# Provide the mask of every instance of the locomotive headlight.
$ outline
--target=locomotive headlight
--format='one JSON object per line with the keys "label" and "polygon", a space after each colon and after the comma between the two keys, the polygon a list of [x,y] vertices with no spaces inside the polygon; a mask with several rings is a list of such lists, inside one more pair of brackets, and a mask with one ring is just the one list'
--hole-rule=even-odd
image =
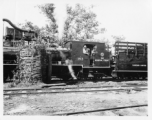
{"label": "locomotive headlight", "polygon": [[103,51],[100,55],[101,55],[102,58],[104,55]]}

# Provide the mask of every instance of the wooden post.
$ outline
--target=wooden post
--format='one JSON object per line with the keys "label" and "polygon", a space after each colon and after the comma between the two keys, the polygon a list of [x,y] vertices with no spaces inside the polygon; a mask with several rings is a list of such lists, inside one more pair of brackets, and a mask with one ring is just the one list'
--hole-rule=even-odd
{"label": "wooden post", "polygon": [[4,37],[6,33],[6,31],[4,34],[4,20],[3,22],[3,39],[4,41]]}
{"label": "wooden post", "polygon": [[136,46],[135,56],[137,56],[137,42],[136,44],[135,42]]}
{"label": "wooden post", "polygon": [[115,52],[114,54],[116,55],[116,43],[115,43],[113,47],[115,48],[114,52]]}
{"label": "wooden post", "polygon": [[15,28],[14,30],[13,41],[13,47],[14,47],[15,35]]}
{"label": "wooden post", "polygon": [[117,55],[119,55],[119,41],[118,44],[118,48]]}
{"label": "wooden post", "polygon": [[128,41],[127,43],[127,56],[128,54]]}
{"label": "wooden post", "polygon": [[52,55],[50,53],[48,56],[48,74],[47,72],[48,76],[48,82],[50,82],[52,73]]}
{"label": "wooden post", "polygon": [[20,71],[20,51],[19,49],[18,61],[18,66],[19,72],[18,70],[19,74],[18,72],[19,76],[19,83],[21,81],[20,76],[21,72]]}
{"label": "wooden post", "polygon": [[145,42],[144,45],[144,52],[143,56],[145,56]]}

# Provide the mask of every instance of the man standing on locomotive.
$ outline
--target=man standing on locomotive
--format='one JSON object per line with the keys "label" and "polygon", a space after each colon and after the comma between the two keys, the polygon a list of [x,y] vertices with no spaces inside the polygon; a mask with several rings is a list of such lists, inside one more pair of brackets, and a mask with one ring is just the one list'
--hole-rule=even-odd
{"label": "man standing on locomotive", "polygon": [[88,46],[84,45],[83,48],[83,52],[82,50],[83,54],[83,64],[84,66],[88,66],[90,63],[90,49],[86,47]]}
{"label": "man standing on locomotive", "polygon": [[97,46],[95,45],[92,50],[91,53],[91,58],[93,61],[92,65],[94,65],[95,57],[95,56],[97,53]]}
{"label": "man standing on locomotive", "polygon": [[90,49],[86,47],[88,46],[84,45],[83,50],[83,54],[88,55],[89,55],[89,51]]}

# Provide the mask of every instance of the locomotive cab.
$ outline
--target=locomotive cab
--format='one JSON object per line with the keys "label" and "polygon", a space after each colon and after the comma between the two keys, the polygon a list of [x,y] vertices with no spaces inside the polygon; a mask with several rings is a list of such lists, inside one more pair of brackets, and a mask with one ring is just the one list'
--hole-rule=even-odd
{"label": "locomotive cab", "polygon": [[82,72],[78,72],[82,75],[86,77],[88,77],[91,73],[91,76],[95,77],[98,76],[98,78],[102,78],[104,76],[110,76],[111,71],[110,60],[110,53],[108,49],[106,49],[105,43],[93,42],[75,41],[70,41],[65,44],[65,46],[67,49],[71,49],[71,58],[73,62],[73,65],[81,65],[82,67]]}
{"label": "locomotive cab", "polygon": [[83,42],[77,41],[73,41],[71,42],[72,54],[71,52],[73,63],[76,64],[80,64],[84,66],[82,67],[93,67],[91,68],[101,67],[105,68],[105,67],[109,68],[110,66],[110,54],[109,50],[106,50],[106,48],[105,43],[93,42]]}

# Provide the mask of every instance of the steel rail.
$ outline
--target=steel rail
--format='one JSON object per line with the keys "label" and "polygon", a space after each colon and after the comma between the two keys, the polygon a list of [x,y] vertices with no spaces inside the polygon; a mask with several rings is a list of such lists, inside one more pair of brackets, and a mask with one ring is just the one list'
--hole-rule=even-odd
{"label": "steel rail", "polygon": [[116,107],[112,108],[100,109],[94,110],[80,111],[74,112],[60,113],[56,113],[52,115],[60,115],[61,116],[66,115],[70,115],[81,114],[88,113],[99,112],[103,111],[116,110],[124,109],[131,108],[141,107],[145,107],[149,105],[146,104],[141,104],[143,105],[136,105],[130,106]]}
{"label": "steel rail", "polygon": [[136,91],[147,90],[147,88],[133,88],[127,89],[129,88],[126,89],[122,88],[124,89],[120,88],[122,89],[106,89],[92,90],[81,90],[83,89],[77,90],[64,90],[60,91],[62,90],[58,91],[60,90],[54,91],[56,90],[47,91],[43,91],[29,92],[23,91],[25,92],[21,91],[23,92],[13,93],[5,93],[2,95],[16,95],[31,94],[47,94],[62,93],[71,93],[86,92],[99,92],[114,91],[121,91],[132,90]]}
{"label": "steel rail", "polygon": [[15,91],[28,90],[45,90],[58,89],[78,89],[89,88],[87,89],[92,88],[92,89],[95,88],[106,88],[119,87],[145,87],[148,85],[124,85],[120,86],[101,86],[87,87],[76,87],[78,86],[74,87],[73,86],[71,87],[56,87],[52,86],[54,87],[50,86],[49,88],[16,88],[4,89],[4,91]]}

